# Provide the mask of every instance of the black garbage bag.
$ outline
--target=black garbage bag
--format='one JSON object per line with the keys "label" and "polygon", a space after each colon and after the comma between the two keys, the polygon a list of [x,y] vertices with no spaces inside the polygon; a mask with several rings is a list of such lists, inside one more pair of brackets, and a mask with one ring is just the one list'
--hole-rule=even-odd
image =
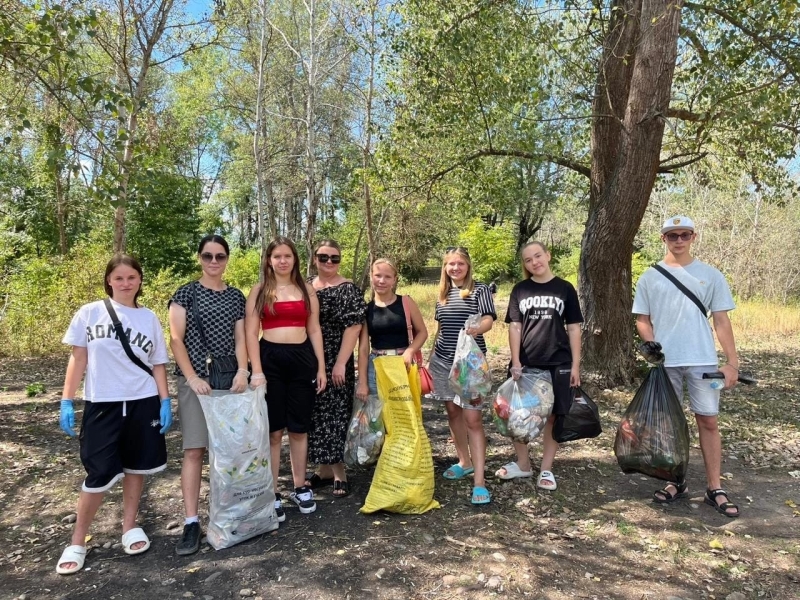
{"label": "black garbage bag", "polygon": [[602,433],[598,407],[581,388],[572,388],[572,403],[568,415],[557,415],[553,427],[553,437],[555,441],[560,443],[596,437]]}
{"label": "black garbage bag", "polygon": [[624,414],[616,433],[614,450],[619,466],[624,473],[639,473],[670,482],[683,482],[688,469],[689,453],[689,428],[682,409],[663,364],[651,369]]}

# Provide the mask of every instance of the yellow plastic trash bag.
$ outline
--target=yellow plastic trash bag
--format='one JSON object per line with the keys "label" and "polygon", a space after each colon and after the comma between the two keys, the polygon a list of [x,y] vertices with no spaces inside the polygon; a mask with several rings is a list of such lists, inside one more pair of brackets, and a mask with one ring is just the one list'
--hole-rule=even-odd
{"label": "yellow plastic trash bag", "polygon": [[419,382],[415,365],[408,373],[401,356],[382,356],[374,360],[379,398],[383,401],[383,418],[386,431],[386,438],[364,506],[359,510],[363,513],[371,513],[381,510],[405,514],[420,514],[441,505],[433,499],[434,487],[434,474],[430,443],[422,424]]}

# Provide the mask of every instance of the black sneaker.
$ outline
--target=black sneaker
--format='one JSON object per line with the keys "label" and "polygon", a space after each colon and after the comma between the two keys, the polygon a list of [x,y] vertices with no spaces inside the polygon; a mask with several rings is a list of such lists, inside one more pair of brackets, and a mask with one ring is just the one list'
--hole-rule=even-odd
{"label": "black sneaker", "polygon": [[182,538],[180,542],[176,547],[176,554],[183,556],[197,553],[200,547],[200,541],[202,533],[199,522],[194,522],[184,526]]}
{"label": "black sneaker", "polygon": [[278,522],[284,522],[286,519],[286,515],[282,505],[282,498],[280,493],[276,493],[275,496],[274,507]]}
{"label": "black sneaker", "polygon": [[295,488],[295,491],[290,494],[290,499],[299,507],[301,514],[308,514],[313,513],[316,509],[316,504],[313,498],[313,492],[309,487],[303,486]]}

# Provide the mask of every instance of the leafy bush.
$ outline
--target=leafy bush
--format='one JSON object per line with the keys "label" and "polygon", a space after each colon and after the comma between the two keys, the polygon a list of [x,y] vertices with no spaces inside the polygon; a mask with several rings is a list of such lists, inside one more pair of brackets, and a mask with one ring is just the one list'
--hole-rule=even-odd
{"label": "leafy bush", "polygon": [[487,283],[497,279],[513,275],[516,261],[515,252],[515,236],[510,224],[505,224],[489,228],[479,217],[469,222],[466,229],[459,237],[459,244],[469,249],[472,262],[475,279]]}
{"label": "leafy bush", "polygon": [[261,252],[260,248],[252,248],[245,250],[234,248],[231,253],[225,273],[224,279],[226,283],[241,290],[246,295],[252,286],[258,282],[261,259]]}
{"label": "leafy bush", "polygon": [[[65,347],[60,342],[76,310],[85,303],[104,298],[103,277],[106,265],[111,255],[106,246],[95,243],[77,244],[70,253],[63,257],[34,258],[20,263],[20,268],[8,278],[4,291],[8,298],[5,314],[0,318],[0,346],[3,355],[18,356],[46,355],[65,352]],[[152,274],[145,270],[143,292],[139,302],[155,312],[167,331],[167,302],[176,289],[188,279],[184,276],[175,275],[169,268]]]}

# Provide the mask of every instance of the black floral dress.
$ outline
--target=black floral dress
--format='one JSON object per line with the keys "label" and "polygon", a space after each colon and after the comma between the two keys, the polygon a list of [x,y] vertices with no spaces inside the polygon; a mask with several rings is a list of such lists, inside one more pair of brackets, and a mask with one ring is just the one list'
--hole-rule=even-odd
{"label": "black floral dress", "polygon": [[312,420],[312,425],[308,438],[308,462],[319,464],[334,464],[342,462],[346,435],[352,410],[355,386],[355,368],[352,354],[347,363],[345,373],[345,385],[334,387],[331,383],[331,373],[339,353],[345,329],[354,325],[363,323],[366,312],[366,304],[363,298],[363,293],[351,282],[345,282],[339,285],[316,290],[320,308],[319,317],[323,340],[326,373],[328,384],[325,390],[316,397]]}

